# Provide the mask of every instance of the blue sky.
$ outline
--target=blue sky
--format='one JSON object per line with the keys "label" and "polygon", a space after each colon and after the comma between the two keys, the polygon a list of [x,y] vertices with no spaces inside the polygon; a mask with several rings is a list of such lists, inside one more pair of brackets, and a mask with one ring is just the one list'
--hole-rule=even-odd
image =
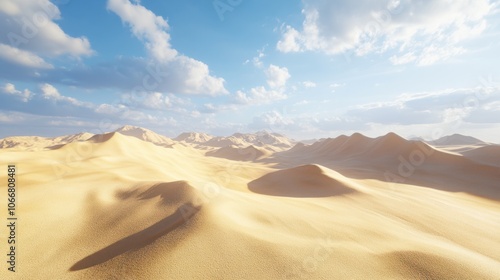
{"label": "blue sky", "polygon": [[240,0],[133,1],[125,0],[91,1],[5,0],[0,3],[0,137],[19,135],[53,136],[84,131],[102,133],[126,124],[142,126],[170,136],[186,131],[198,131],[218,135],[266,130],[285,134],[298,139],[329,137],[356,132],[377,136],[393,131],[407,137],[420,136],[429,139],[455,133],[469,134],[488,141],[499,142],[500,130],[500,3],[496,0],[421,1],[403,0],[371,0],[349,1],[319,0],[286,1]]}

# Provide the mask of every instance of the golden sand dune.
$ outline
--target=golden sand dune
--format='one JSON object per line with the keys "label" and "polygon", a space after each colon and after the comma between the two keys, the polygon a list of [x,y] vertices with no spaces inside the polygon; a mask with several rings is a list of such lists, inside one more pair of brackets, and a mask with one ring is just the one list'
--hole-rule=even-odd
{"label": "golden sand dune", "polygon": [[249,189],[255,192],[270,195],[296,197],[317,197],[341,195],[356,191],[348,186],[348,180],[341,175],[333,171],[317,165],[304,165],[297,167],[278,171],[268,174],[249,183]]}
{"label": "golden sand dune", "polygon": [[163,146],[167,147],[173,144],[173,140],[167,137],[158,134],[150,130],[144,128],[126,125],[114,131],[121,134],[134,137],[144,141],[150,142],[156,145]]}
{"label": "golden sand dune", "polygon": [[243,161],[253,161],[261,159],[269,155],[270,153],[268,150],[261,148],[254,147],[253,145],[243,148],[238,147],[231,145],[233,146],[228,146],[220,148],[216,150],[207,152],[206,155],[208,156],[224,158],[232,160]]}
{"label": "golden sand dune", "polygon": [[[496,166],[489,165],[479,161],[470,159],[458,154],[453,154],[433,147],[421,141],[409,141],[393,133],[376,138],[371,138],[358,134],[320,141],[311,145],[299,145],[285,152],[277,153],[265,162],[277,162],[279,166],[290,167],[290,162],[303,164],[314,163],[328,167],[348,176],[363,179],[371,179],[399,183],[405,183],[455,192],[464,192],[500,200],[500,188],[496,181],[500,180],[500,169]],[[444,184],[442,178],[447,178]]]}
{"label": "golden sand dune", "polygon": [[500,145],[490,145],[486,146],[473,149],[463,152],[462,153],[464,156],[473,160],[481,163],[500,167]]}
{"label": "golden sand dune", "polygon": [[[393,134],[373,139],[359,135],[324,140],[311,145],[299,145],[286,152],[279,152],[258,161],[237,161],[210,156],[186,143],[166,148],[117,132],[92,137],[89,141],[69,143],[56,149],[39,151],[0,150],[0,165],[16,163],[18,184],[18,257],[16,278],[5,269],[0,270],[0,279],[497,279],[500,274],[500,209],[498,168],[403,139]],[[417,148],[426,158],[408,174],[398,173],[399,157],[411,156]],[[386,181],[385,172],[401,177],[403,181]],[[6,231],[0,231],[0,239],[5,240]],[[8,180],[3,172],[0,181]],[[3,210],[0,219],[7,220]],[[7,250],[4,243],[0,250]]]}

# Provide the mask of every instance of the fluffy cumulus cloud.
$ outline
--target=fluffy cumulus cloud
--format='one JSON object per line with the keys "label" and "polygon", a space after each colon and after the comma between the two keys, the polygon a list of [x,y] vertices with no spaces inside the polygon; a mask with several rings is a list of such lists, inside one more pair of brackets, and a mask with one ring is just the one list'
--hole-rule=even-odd
{"label": "fluffy cumulus cloud", "polygon": [[314,88],[318,85],[314,82],[310,81],[305,81],[302,83],[304,87],[309,88]]}
{"label": "fluffy cumulus cloud", "polygon": [[487,26],[486,17],[495,10],[495,4],[488,0],[460,0],[456,1],[444,0],[427,1],[407,0],[364,0],[358,1],[304,0],[304,19],[302,27],[298,29],[291,26],[284,26],[281,40],[277,44],[277,49],[283,52],[318,51],[332,55],[341,53],[352,52],[358,55],[365,55],[371,53],[382,53],[390,51],[395,53],[389,60],[395,64],[415,63],[419,65],[429,65],[463,53],[467,50],[460,43],[468,39],[474,38],[483,32]]}
{"label": "fluffy cumulus cloud", "polygon": [[209,67],[205,63],[179,53],[171,46],[168,21],[142,6],[139,1],[117,0],[109,0],[107,8],[118,16],[136,38],[142,42],[147,52],[146,57],[118,57],[110,61],[99,62],[88,66],[82,60],[69,66],[61,67],[58,64],[62,59],[55,60],[56,57],[65,57],[80,58],[89,56],[95,53],[86,37],[71,37],[63,31],[57,23],[61,17],[61,13],[57,6],[48,0],[4,0],[0,6],[0,28],[5,36],[0,36],[0,76],[12,80],[20,80],[41,83],[61,84],[93,89],[98,88],[112,88],[124,91],[151,92],[166,92],[184,94],[216,95],[227,94],[224,84],[224,79],[211,75]]}
{"label": "fluffy cumulus cloud", "polygon": [[42,116],[65,117],[91,117],[95,114],[93,104],[81,101],[74,98],[62,95],[59,92],[52,84],[43,84],[39,85],[39,88],[32,91],[28,89],[18,90],[13,84],[7,83],[0,92],[0,110],[6,110],[15,112]]}
{"label": "fluffy cumulus cloud", "polygon": [[291,77],[286,67],[281,67],[274,65],[271,64],[265,72],[265,73],[267,77],[267,83],[269,87],[274,89],[277,88],[281,88],[285,86],[289,78]]}
{"label": "fluffy cumulus cloud", "polygon": [[151,58],[154,69],[161,68],[160,74],[153,77],[147,78],[148,72],[145,70],[136,86],[141,86],[148,90],[151,88],[155,90],[162,90],[190,94],[204,94],[211,95],[226,94],[227,91],[224,86],[224,79],[217,77],[211,75],[208,66],[202,62],[180,54],[170,45],[169,25],[163,17],[155,15],[154,13],[138,3],[133,3],[128,0],[109,0],[107,5],[108,9],[118,15],[124,23],[128,25],[135,37],[143,42]]}
{"label": "fluffy cumulus cloud", "polygon": [[48,0],[3,0],[0,6],[0,28],[4,36],[0,36],[0,59],[8,62],[12,64],[17,64],[31,68],[51,68],[52,66],[42,57],[54,57],[64,55],[68,55],[76,57],[91,55],[93,53],[88,40],[84,37],[72,37],[65,33],[55,21],[60,19],[60,11],[53,3]]}
{"label": "fluffy cumulus cloud", "polygon": [[260,86],[254,87],[247,91],[240,90],[235,93],[233,101],[237,104],[253,105],[266,104],[272,103],[272,102],[286,99],[287,97],[286,93],[285,93],[287,81],[289,80],[291,76],[288,71],[287,67],[281,67],[271,64],[264,72],[267,78],[267,82],[268,88],[264,86]]}
{"label": "fluffy cumulus cloud", "polygon": [[13,96],[16,98],[17,98],[23,102],[28,102],[31,97],[32,97],[32,93],[27,89],[25,89],[22,91],[16,89],[14,85],[10,83],[8,83],[1,89],[2,91],[2,93]]}
{"label": "fluffy cumulus cloud", "polygon": [[247,92],[242,91],[240,90],[236,92],[235,97],[235,101],[240,104],[253,105],[264,104],[268,104],[274,101],[286,99],[287,95],[281,90],[268,89],[262,86],[252,88]]}

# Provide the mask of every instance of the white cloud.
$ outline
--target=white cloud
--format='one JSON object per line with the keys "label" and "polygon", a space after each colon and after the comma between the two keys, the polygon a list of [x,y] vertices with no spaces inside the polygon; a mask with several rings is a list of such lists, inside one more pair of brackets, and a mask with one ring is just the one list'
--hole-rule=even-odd
{"label": "white cloud", "polygon": [[263,63],[262,58],[266,57],[265,56],[264,51],[264,49],[260,50],[259,49],[257,56],[253,57],[252,60],[253,65],[258,68],[262,68],[263,67]]}
{"label": "white cloud", "polygon": [[156,16],[153,12],[138,4],[134,4],[127,0],[109,0],[107,7],[121,18],[123,22],[129,24],[134,35],[145,42],[146,47],[153,57],[160,61],[170,61],[179,55],[177,51],[170,46],[170,35],[168,34],[169,24],[160,16]]}
{"label": "white cloud", "polygon": [[[56,5],[52,4],[49,0],[3,0],[0,6],[0,28],[5,36],[0,36],[0,44],[9,45],[11,53],[15,49],[20,54],[24,54],[30,53],[30,59],[34,65],[28,65],[25,60],[23,65],[30,66],[47,66],[39,56],[47,56],[51,57],[63,55],[69,55],[77,57],[84,55],[90,55],[93,53],[88,40],[84,37],[74,38],[65,33],[54,21],[60,19],[60,12]],[[18,62],[23,62],[23,60],[18,60]]]}
{"label": "white cloud", "polygon": [[172,94],[167,94],[159,92],[140,92],[136,93],[132,93],[124,94],[121,97],[120,104],[124,105],[130,108],[139,108],[149,110],[156,110],[160,111],[171,110],[178,110],[182,107],[190,106],[190,100],[179,97]]}
{"label": "white cloud", "polygon": [[23,50],[7,45],[0,43],[0,59],[11,62],[12,64],[17,64],[31,68],[44,69],[50,69],[54,67],[45,61],[44,59],[31,52]]}
{"label": "white cloud", "polygon": [[215,113],[223,111],[235,111],[239,108],[234,104],[220,104],[206,103],[208,104],[203,104],[203,105],[200,109],[201,112],[206,113]]}
{"label": "white cloud", "polygon": [[409,52],[402,55],[395,55],[389,58],[392,64],[397,65],[406,64],[414,61],[417,60],[417,56],[413,53],[415,52]]}
{"label": "white cloud", "polygon": [[202,62],[180,54],[170,45],[170,35],[168,32],[169,26],[166,20],[147,9],[139,3],[132,3],[128,0],[109,0],[107,5],[108,9],[118,15],[122,21],[130,26],[132,32],[137,38],[143,42],[150,56],[158,67],[165,69],[163,76],[175,76],[171,82],[175,82],[176,86],[168,86],[172,88],[177,88],[180,93],[195,94],[206,94],[210,95],[227,94],[227,91],[224,86],[224,79],[216,77],[210,75],[208,66]]}
{"label": "white cloud", "polygon": [[444,47],[439,47],[434,45],[430,45],[422,50],[421,54],[417,61],[417,65],[424,66],[431,65],[440,60],[446,60],[452,57],[466,52],[465,48],[459,47],[448,46]]}
{"label": "white cloud", "polygon": [[282,38],[277,44],[277,49],[285,53],[294,52],[298,52],[302,50],[301,44],[298,40],[304,41],[303,37],[300,32],[290,26],[286,26],[286,31],[283,32],[283,34]]}
{"label": "white cloud", "polygon": [[8,83],[2,88],[2,92],[8,94],[13,95],[17,97],[23,102],[28,102],[32,95],[32,94],[28,89],[22,90],[24,91],[17,90],[13,84],[9,83]]}
{"label": "white cloud", "polygon": [[268,104],[274,101],[283,100],[287,98],[287,95],[281,90],[266,89],[265,87],[261,86],[252,88],[246,93],[242,91],[237,91],[235,95],[235,101],[240,104],[251,105]]}
{"label": "white cloud", "polygon": [[418,65],[428,65],[463,53],[464,49],[459,45],[462,41],[471,39],[481,34],[487,26],[485,17],[493,12],[495,6],[488,0],[460,0],[451,2],[447,0],[424,1],[398,0],[386,1],[382,0],[341,1],[319,0],[304,0],[304,19],[302,28],[298,30],[290,26],[283,28],[281,40],[277,44],[277,49],[284,52],[319,51],[331,55],[348,52],[352,52],[358,55],[365,55],[369,53],[382,53],[392,50],[399,54],[391,57],[391,61],[396,64],[408,63],[416,61]]}
{"label": "white cloud", "polygon": [[314,88],[318,85],[317,84],[311,81],[305,81],[302,83],[304,87],[309,88]]}
{"label": "white cloud", "polygon": [[339,88],[345,86],[345,84],[337,83],[333,83],[328,86],[331,88],[332,92],[334,92]]}
{"label": "white cloud", "polygon": [[289,78],[291,77],[286,67],[281,67],[274,65],[271,64],[265,72],[265,73],[267,77],[267,84],[273,89],[281,88],[285,86]]}
{"label": "white cloud", "polygon": [[144,100],[144,104],[147,108],[158,109],[163,109],[167,107],[171,107],[172,105],[170,98],[161,93],[157,92],[153,92],[155,93],[148,94],[146,98]]}
{"label": "white cloud", "polygon": [[51,85],[46,83],[41,85],[40,88],[42,92],[43,97],[47,99],[61,99],[62,96],[61,96],[59,92],[55,87]]}
{"label": "white cloud", "polygon": [[254,87],[247,91],[239,90],[234,94],[233,100],[236,104],[251,105],[269,104],[274,101],[283,100],[287,98],[287,95],[285,94],[286,84],[289,78],[291,77],[286,67],[281,67],[271,64],[264,72],[267,78],[267,85],[270,87],[260,86]]}
{"label": "white cloud", "polygon": [[80,107],[90,108],[93,106],[89,103],[80,101],[74,98],[62,95],[59,92],[53,85],[46,83],[45,84],[41,84],[40,87],[41,93],[43,98],[47,100],[60,101],[71,104],[75,106]]}
{"label": "white cloud", "polygon": [[280,113],[276,111],[270,111],[255,117],[249,127],[255,129],[262,130],[281,131],[295,125],[293,120],[284,116]]}

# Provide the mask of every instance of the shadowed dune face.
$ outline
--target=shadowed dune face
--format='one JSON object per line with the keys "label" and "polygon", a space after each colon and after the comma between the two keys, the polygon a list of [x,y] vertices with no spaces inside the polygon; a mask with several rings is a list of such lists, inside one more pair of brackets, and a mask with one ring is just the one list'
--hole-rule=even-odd
{"label": "shadowed dune face", "polygon": [[[159,214],[165,217],[157,222],[139,231],[129,235],[83,258],[74,264],[69,271],[77,271],[101,264],[127,252],[138,250],[153,243],[158,239],[186,223],[201,209],[203,203],[201,198],[193,187],[187,181],[178,181],[165,183],[149,184],[123,191],[118,191],[116,194],[118,207],[127,201],[136,207],[127,207],[129,210],[142,208],[136,203],[147,202],[150,200],[160,200],[156,205]],[[108,209],[101,209],[112,215],[119,211]],[[88,221],[95,225],[97,218],[95,216]],[[107,213],[99,212],[97,216],[105,216]],[[126,213],[119,218],[125,220],[127,220]]]}
{"label": "shadowed dune face", "polygon": [[194,215],[198,212],[201,206],[195,206],[192,204],[184,204],[175,211],[175,212],[151,226],[134,234],[128,236],[82,259],[73,265],[70,269],[70,271],[75,271],[84,269],[101,264],[126,252],[140,249],[153,243],[158,239],[174,230],[189,220]]}
{"label": "shadowed dune face", "polygon": [[118,191],[116,196],[121,199],[135,199],[140,200],[153,199],[159,196],[162,205],[176,206],[187,203],[196,204],[200,204],[201,202],[195,189],[186,181],[177,181],[173,182],[160,183],[150,186],[145,186],[123,191]]}
{"label": "shadowed dune face", "polygon": [[500,167],[500,145],[492,145],[488,146],[480,147],[478,148],[469,150],[462,153],[465,157],[469,158],[479,163],[487,164],[490,165]]}
{"label": "shadowed dune face", "polygon": [[334,178],[327,175],[321,167],[317,165],[305,165],[297,167],[278,171],[270,173],[248,183],[249,190],[256,193],[274,196],[301,197],[325,197],[342,195],[355,192],[356,191]]}

